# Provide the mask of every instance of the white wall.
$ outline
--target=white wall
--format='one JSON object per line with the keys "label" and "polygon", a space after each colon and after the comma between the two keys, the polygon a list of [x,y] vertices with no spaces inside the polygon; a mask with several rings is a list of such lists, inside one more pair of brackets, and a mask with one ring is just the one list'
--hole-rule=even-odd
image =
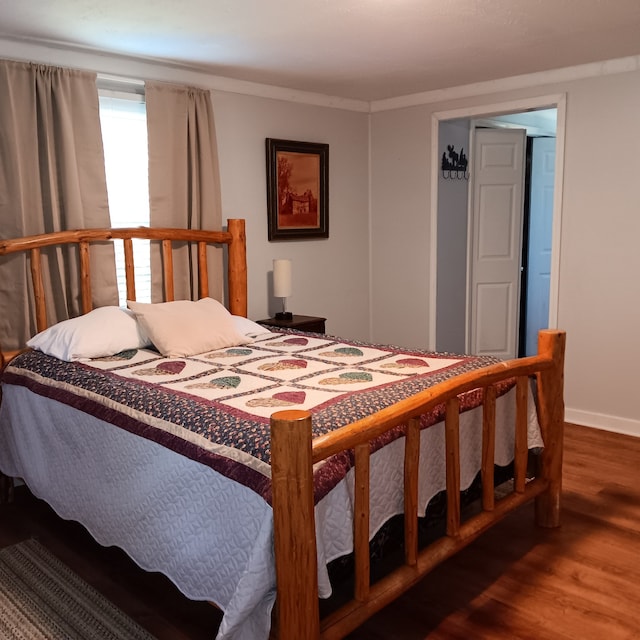
{"label": "white wall", "polygon": [[[361,104],[347,101],[348,109],[339,108],[343,101],[230,81],[204,74],[136,60],[11,42],[0,39],[0,57],[34,61],[92,70],[103,74],[190,84],[211,89],[218,144],[224,219],[231,217],[245,218],[247,223],[249,317],[256,320],[270,316],[280,302],[269,298],[269,275],[273,258],[286,257],[293,260],[293,293],[286,307],[297,314],[326,316],[328,333],[365,340],[369,337],[369,304],[368,115]],[[325,143],[329,143],[329,239],[267,242],[265,137]],[[264,95],[290,95],[291,100],[236,93],[237,88]],[[325,103],[330,106],[307,105],[305,101]]]}
{"label": "white wall", "polygon": [[[290,258],[293,262],[293,294],[287,302],[287,310],[306,315],[319,315],[327,318],[327,332],[362,339],[368,338],[369,314],[368,162],[368,118],[367,114],[214,91],[213,98],[221,172],[223,211],[230,216],[247,218],[247,237],[249,280],[249,316],[254,319],[268,317],[280,300],[268,299],[268,274],[272,269],[272,258]],[[329,143],[329,239],[267,242],[265,143],[266,137]]]}
{"label": "white wall", "polygon": [[[466,344],[467,268],[466,260],[451,260],[451,256],[467,256],[468,193],[468,179],[445,178],[442,171],[438,171],[438,206],[437,239],[438,246],[436,330],[436,350],[460,353],[465,352]],[[440,159],[447,150],[447,145],[452,145],[459,154],[463,148],[468,159],[469,155],[470,125],[469,120],[442,121],[439,126],[438,153]]]}
{"label": "white wall", "polygon": [[429,265],[430,186],[428,173],[430,146],[430,120],[423,107],[375,113],[371,135],[371,241],[373,294],[372,299],[372,337],[376,342],[410,346],[426,346],[428,342],[428,302],[430,278]]}
{"label": "white wall", "polygon": [[[638,245],[640,226],[640,71],[630,71],[478,96],[385,110],[372,114],[372,245],[374,268],[372,274],[373,339],[419,346],[426,346],[430,313],[423,283],[434,276],[425,257],[431,243],[430,230],[425,221],[430,205],[431,160],[429,135],[432,113],[565,92],[567,108],[559,288],[558,326],[567,331],[566,380],[567,419],[589,425],[640,434],[640,406],[637,402],[640,312],[640,251]],[[400,224],[392,224],[388,213],[390,205],[398,202],[399,194],[410,194],[393,220]],[[406,331],[394,322],[398,315],[410,317],[413,329]],[[399,261],[389,257],[401,245],[403,249]],[[393,304],[385,304],[393,290]]]}

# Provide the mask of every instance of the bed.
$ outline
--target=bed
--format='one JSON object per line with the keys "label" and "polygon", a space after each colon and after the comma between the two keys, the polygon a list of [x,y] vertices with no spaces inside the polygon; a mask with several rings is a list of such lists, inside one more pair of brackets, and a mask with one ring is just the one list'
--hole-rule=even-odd
{"label": "bed", "polygon": [[[101,544],[121,546],[142,568],[164,572],[188,598],[211,601],[225,612],[217,637],[244,640],[343,637],[522,503],[535,499],[538,525],[559,527],[562,465],[564,332],[541,331],[537,356],[506,362],[454,354],[437,354],[289,330],[270,330],[247,320],[247,270],[244,221],[231,219],[224,233],[167,229],[115,229],[66,232],[0,242],[0,256],[26,251],[31,263],[37,330],[48,335],[41,252],[54,245],[78,246],[83,319],[98,315],[91,305],[90,247],[93,242],[115,241],[124,243],[128,300],[135,301],[132,239],[142,237],[162,245],[165,303],[174,301],[172,259],[174,243],[194,242],[200,276],[198,309],[208,304],[207,245],[226,246],[228,314],[237,342],[177,357],[155,333],[153,341],[98,356],[65,362],[36,348],[2,351],[2,404],[0,408],[0,466],[5,496],[10,493],[10,478],[20,478],[63,517],[81,522]],[[373,542],[393,519],[399,519],[401,562],[374,581]],[[320,618],[320,603],[338,589],[331,568],[348,557],[353,587],[349,596]],[[420,533],[430,502],[444,496],[444,534],[423,546]],[[480,493],[471,512],[464,505],[465,491],[475,483]],[[133,323],[146,322],[159,307],[142,305]],[[510,468],[510,481],[496,490],[496,469]]]}

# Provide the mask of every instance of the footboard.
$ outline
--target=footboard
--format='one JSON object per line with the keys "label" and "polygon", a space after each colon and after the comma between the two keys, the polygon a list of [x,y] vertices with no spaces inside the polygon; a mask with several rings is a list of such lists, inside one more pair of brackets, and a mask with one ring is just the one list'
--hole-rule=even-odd
{"label": "footboard", "polygon": [[[271,421],[271,455],[277,588],[277,637],[281,640],[342,638],[399,596],[440,563],[460,550],[515,508],[535,497],[537,524],[547,527],[559,527],[564,418],[563,379],[565,333],[559,331],[541,331],[539,337],[539,354],[535,356],[501,363],[448,380],[369,417],[312,440],[311,415],[303,411],[284,411],[273,414]],[[337,611],[321,621],[318,610],[317,555],[314,508],[313,465],[344,450],[354,451],[354,598]],[[404,564],[386,577],[372,584],[370,577],[369,540],[369,466],[371,441],[397,425],[405,425],[404,474]],[[446,535],[423,549],[418,549],[418,492],[420,416],[441,405],[445,406],[445,431],[447,510]],[[482,508],[480,513],[462,522],[460,504],[459,396],[478,388],[483,393],[482,478]],[[516,411],[513,491],[497,501],[494,490],[494,449],[496,422],[496,385],[510,378],[516,379]],[[539,471],[534,479],[527,481],[527,412],[528,390],[531,376],[536,378],[538,416],[545,445]]]}

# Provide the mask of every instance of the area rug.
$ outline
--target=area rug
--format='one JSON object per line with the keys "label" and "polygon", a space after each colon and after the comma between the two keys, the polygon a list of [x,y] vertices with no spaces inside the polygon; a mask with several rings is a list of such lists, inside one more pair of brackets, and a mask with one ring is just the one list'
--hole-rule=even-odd
{"label": "area rug", "polygon": [[155,640],[151,635],[72,571],[35,540],[31,539],[0,550],[0,639],[5,640]]}

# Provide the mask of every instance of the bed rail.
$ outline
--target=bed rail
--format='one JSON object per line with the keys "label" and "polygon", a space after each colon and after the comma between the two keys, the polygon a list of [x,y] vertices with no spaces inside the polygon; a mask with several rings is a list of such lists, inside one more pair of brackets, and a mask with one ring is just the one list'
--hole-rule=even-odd
{"label": "bed rail", "polygon": [[[304,411],[284,411],[275,413],[271,419],[271,456],[277,589],[277,637],[281,640],[342,638],[413,585],[436,566],[468,544],[511,511],[531,499],[536,499],[536,521],[541,527],[559,527],[564,415],[563,382],[565,335],[562,331],[542,331],[539,335],[538,355],[497,364],[450,379],[369,417],[312,440],[311,415]],[[319,620],[313,485],[313,465],[341,451],[354,449],[354,543],[355,583],[353,600],[323,620]],[[371,440],[397,425],[405,425],[404,483],[405,519],[404,535],[405,563],[385,578],[371,585],[369,559],[369,464]],[[440,405],[445,406],[445,429],[447,512],[446,535],[423,549],[418,550],[418,487],[420,416]],[[461,523],[460,507],[459,395],[478,388],[483,393],[482,512]],[[515,377],[516,389],[516,412],[513,492],[496,501],[493,482],[496,402],[496,384]],[[527,397],[531,375],[537,379],[538,416],[545,445],[537,478],[527,482]]]}
{"label": "bed rail", "polygon": [[[92,308],[90,245],[110,241],[122,241],[124,250],[127,299],[136,300],[134,270],[133,239],[140,239],[160,242],[162,251],[164,296],[165,301],[174,301],[173,243],[195,243],[197,251],[199,298],[209,296],[207,245],[228,245],[227,275],[228,305],[231,314],[247,316],[247,277],[245,223],[244,219],[229,219],[227,231],[188,230],[173,228],[152,228],[148,227],[71,230],[0,241],[0,256],[21,252],[29,252],[31,277],[35,304],[36,331],[47,329],[47,304],[44,291],[41,249],[52,246],[77,245],[79,254],[81,312],[87,314]],[[0,346],[1,367],[20,351],[3,352]]]}

